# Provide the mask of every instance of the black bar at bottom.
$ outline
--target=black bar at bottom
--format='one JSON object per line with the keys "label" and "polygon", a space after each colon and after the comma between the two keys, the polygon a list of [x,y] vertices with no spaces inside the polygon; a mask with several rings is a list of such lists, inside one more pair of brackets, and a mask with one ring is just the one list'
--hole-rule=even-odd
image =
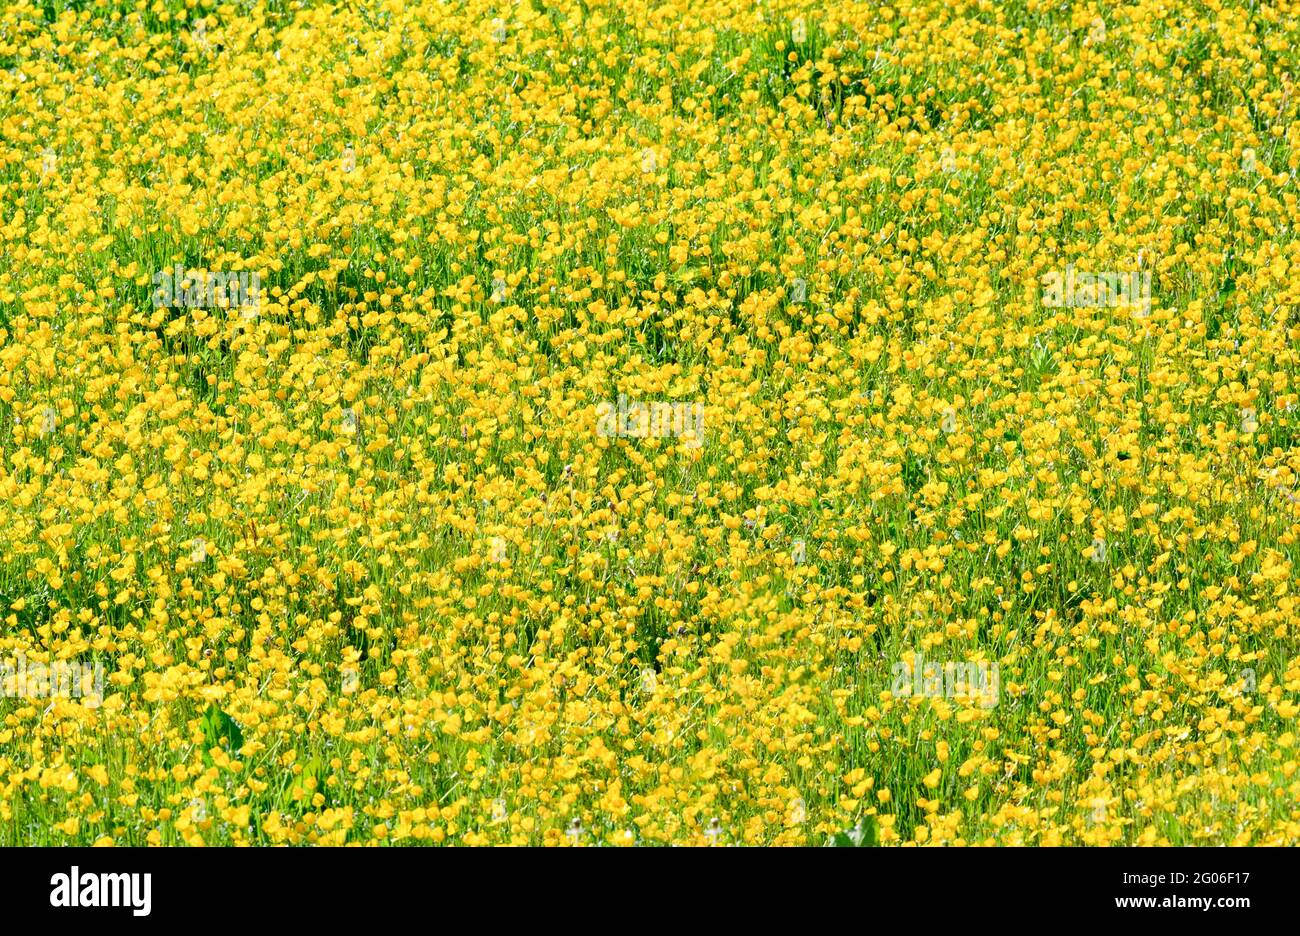
{"label": "black bar at bottom", "polygon": [[618,926],[644,915],[697,920],[712,913],[732,930],[750,921],[767,928],[766,914],[786,908],[821,918],[847,914],[863,923],[869,906],[923,908],[925,924],[993,922],[1001,911],[1017,918],[1081,922],[1101,920],[1186,923],[1192,917],[1217,925],[1284,915],[1293,900],[1295,874],[1293,854],[1281,849],[1038,849],[942,850],[938,849],[622,850],[616,856],[578,848],[544,856],[531,850],[373,849],[64,849],[0,849],[0,886],[7,922],[93,923],[99,919],[130,927],[208,920],[219,925],[367,925],[413,917],[451,923],[462,913],[487,914],[495,926],[515,915],[530,925]]}

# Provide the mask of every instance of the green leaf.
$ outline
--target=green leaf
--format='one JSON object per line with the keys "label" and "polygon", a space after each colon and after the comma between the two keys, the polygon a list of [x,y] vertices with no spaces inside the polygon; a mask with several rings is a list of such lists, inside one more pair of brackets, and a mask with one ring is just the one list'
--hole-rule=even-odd
{"label": "green leaf", "polygon": [[836,833],[828,839],[826,846],[831,847],[875,847],[879,844],[877,827],[873,817],[863,817],[850,829]]}
{"label": "green leaf", "polygon": [[205,739],[205,760],[211,759],[207,752],[214,747],[222,747],[232,756],[236,755],[245,743],[240,727],[231,716],[218,707],[215,703],[211,703],[202,718],[201,725]]}
{"label": "green leaf", "polygon": [[[324,763],[318,755],[314,755],[303,767],[300,773],[294,778],[285,792],[283,803],[284,807],[292,812],[301,812],[311,808],[311,797],[316,793],[320,793],[328,799],[328,793],[323,782],[325,771]],[[316,781],[315,789],[309,789],[308,782],[309,778]]]}

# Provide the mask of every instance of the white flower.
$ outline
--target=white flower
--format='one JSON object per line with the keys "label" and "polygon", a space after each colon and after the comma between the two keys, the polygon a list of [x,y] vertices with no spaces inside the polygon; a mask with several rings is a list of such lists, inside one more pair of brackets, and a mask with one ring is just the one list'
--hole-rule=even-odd
{"label": "white flower", "polygon": [[1098,16],[1091,21],[1089,32],[1084,45],[1093,45],[1105,41],[1106,37],[1106,24],[1103,18]]}
{"label": "white flower", "polygon": [[807,818],[807,812],[805,803],[802,797],[796,797],[790,802],[789,814],[791,823],[796,825],[804,823]]}

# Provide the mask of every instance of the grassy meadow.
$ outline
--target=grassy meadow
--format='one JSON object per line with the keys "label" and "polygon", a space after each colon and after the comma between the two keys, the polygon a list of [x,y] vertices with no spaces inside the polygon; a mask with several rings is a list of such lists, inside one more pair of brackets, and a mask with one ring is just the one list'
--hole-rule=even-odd
{"label": "grassy meadow", "polygon": [[7,0],[0,15],[0,845],[1287,845],[1300,843],[1300,609],[1294,565],[1300,524],[1300,202],[1297,195],[1300,2],[1140,1],[1126,5],[973,0],[430,0],[408,1]]}

